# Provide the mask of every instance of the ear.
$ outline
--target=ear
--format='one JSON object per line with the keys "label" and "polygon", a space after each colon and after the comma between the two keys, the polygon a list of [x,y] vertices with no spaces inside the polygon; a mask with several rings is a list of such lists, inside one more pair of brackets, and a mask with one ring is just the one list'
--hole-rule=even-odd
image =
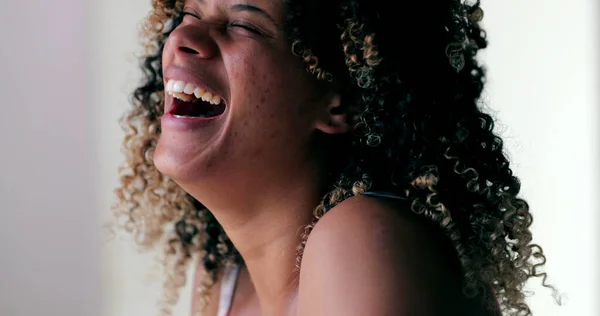
{"label": "ear", "polygon": [[324,100],[326,105],[320,111],[316,124],[317,129],[327,134],[341,134],[348,133],[351,129],[346,112],[342,107],[341,97],[338,93],[330,92]]}

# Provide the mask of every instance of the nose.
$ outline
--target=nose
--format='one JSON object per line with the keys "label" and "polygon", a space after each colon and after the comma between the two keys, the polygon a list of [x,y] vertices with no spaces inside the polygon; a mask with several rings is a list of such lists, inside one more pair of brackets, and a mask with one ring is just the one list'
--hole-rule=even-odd
{"label": "nose", "polygon": [[206,25],[179,25],[169,36],[167,45],[168,49],[178,57],[185,58],[191,58],[195,57],[203,59],[213,59],[218,53],[218,48],[215,42],[211,37],[209,33],[209,27]]}

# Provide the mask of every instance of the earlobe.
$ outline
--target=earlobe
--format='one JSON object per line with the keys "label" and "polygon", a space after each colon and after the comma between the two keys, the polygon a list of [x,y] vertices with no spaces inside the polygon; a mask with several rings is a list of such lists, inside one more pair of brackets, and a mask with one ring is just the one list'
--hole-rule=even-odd
{"label": "earlobe", "polygon": [[328,98],[327,102],[327,106],[324,110],[317,123],[316,128],[324,133],[329,134],[343,134],[348,132],[351,130],[349,122],[347,120],[347,112],[343,109],[340,95],[336,93],[332,93]]}

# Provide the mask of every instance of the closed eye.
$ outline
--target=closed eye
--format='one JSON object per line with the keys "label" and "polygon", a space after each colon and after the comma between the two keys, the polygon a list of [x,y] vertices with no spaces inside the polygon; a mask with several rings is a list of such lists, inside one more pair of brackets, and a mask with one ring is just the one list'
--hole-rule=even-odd
{"label": "closed eye", "polygon": [[232,22],[234,23],[230,23],[230,27],[235,27],[240,28],[253,33],[260,35],[264,35],[264,33],[256,27],[250,24],[239,22]]}
{"label": "closed eye", "polygon": [[197,19],[201,19],[201,17],[199,15],[192,12],[186,11],[182,11],[181,14],[181,18],[185,17],[187,15],[191,16]]}
{"label": "closed eye", "polygon": [[[236,28],[242,30],[242,32],[247,32],[264,37],[271,37],[273,36],[268,36],[266,32],[265,32],[260,28],[250,23],[242,21],[234,21],[226,25],[230,28]],[[180,19],[184,20],[185,16],[190,16],[198,20],[202,20],[202,16],[191,8],[184,8],[180,13]]]}

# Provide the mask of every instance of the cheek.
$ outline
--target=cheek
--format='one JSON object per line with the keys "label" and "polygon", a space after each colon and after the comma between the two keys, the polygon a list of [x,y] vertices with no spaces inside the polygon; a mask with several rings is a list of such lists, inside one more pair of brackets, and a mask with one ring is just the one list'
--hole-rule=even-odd
{"label": "cheek", "polygon": [[244,127],[251,127],[258,128],[268,131],[268,137],[273,138],[279,135],[284,136],[283,130],[286,126],[291,128],[295,127],[303,120],[298,116],[302,114],[301,108],[303,104],[301,95],[308,93],[302,90],[296,82],[300,77],[289,70],[291,62],[277,59],[273,56],[262,56],[262,58],[245,58],[231,75],[232,91],[236,108],[235,112],[240,114]]}
{"label": "cheek", "polygon": [[173,57],[173,51],[171,48],[172,44],[171,46],[172,40],[171,42],[171,37],[168,37],[166,41],[162,51],[162,55],[161,59],[162,65],[166,65],[170,63],[172,61]]}

